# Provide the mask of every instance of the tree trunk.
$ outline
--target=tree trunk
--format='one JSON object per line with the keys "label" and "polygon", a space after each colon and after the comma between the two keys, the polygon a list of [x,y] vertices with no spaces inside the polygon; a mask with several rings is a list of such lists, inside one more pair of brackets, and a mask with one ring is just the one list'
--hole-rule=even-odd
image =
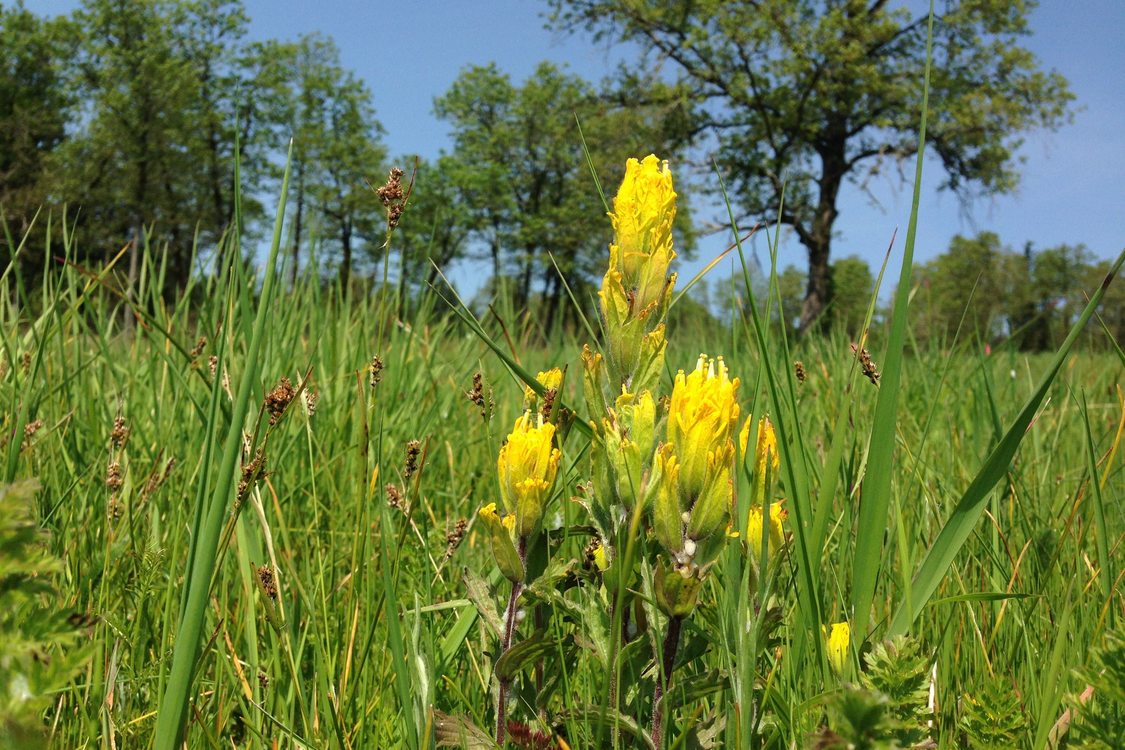
{"label": "tree trunk", "polygon": [[846,141],[842,137],[821,150],[822,168],[818,182],[819,196],[810,231],[802,231],[798,227],[798,235],[808,254],[808,281],[799,324],[799,334],[803,335],[813,327],[823,327],[826,322],[824,313],[831,300],[830,256],[833,225],[838,215],[836,204],[840,187],[847,170],[846,153]]}
{"label": "tree trunk", "polygon": [[293,236],[291,278],[291,285],[295,288],[298,274],[299,260],[299,252],[302,230],[302,224],[305,194],[304,187],[304,169],[303,162],[298,161],[297,170],[297,178],[295,182],[297,196],[295,211]]}
{"label": "tree trunk", "polygon": [[340,277],[342,288],[346,291],[350,282],[350,278],[352,262],[352,228],[349,220],[345,220],[341,222],[341,231],[340,236],[342,252],[342,260],[340,270]]}

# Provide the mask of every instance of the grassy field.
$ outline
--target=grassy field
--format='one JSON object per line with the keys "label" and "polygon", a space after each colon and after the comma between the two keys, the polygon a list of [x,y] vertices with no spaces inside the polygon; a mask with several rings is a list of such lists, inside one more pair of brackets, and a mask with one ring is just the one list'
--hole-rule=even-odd
{"label": "grassy field", "polygon": [[[733,519],[687,617],[669,616],[657,602],[660,544],[643,509],[616,519],[621,535],[599,538],[586,487],[599,443],[587,434],[581,351],[595,331],[544,332],[535,317],[499,306],[478,323],[432,295],[401,316],[394,296],[348,293],[306,277],[289,289],[242,278],[202,277],[170,308],[157,295],[159,264],[149,256],[132,315],[114,274],[58,265],[34,306],[10,270],[3,286],[3,460],[10,487],[6,492],[0,675],[13,686],[0,705],[0,739],[33,748],[42,716],[55,748],[173,747],[182,722],[186,747],[491,747],[500,692],[507,698],[507,734],[516,747],[650,747],[655,686],[661,682],[668,747],[979,747],[1118,746],[1125,679],[1119,629],[1123,489],[1121,357],[1075,351],[1056,372],[1056,358],[966,343],[893,353],[894,334],[882,330],[870,345],[882,385],[870,382],[844,336],[827,335],[791,342],[754,319],[733,318],[717,333],[672,324],[654,394],[670,395],[677,370],[692,371],[701,349],[722,357],[739,386],[740,420],[768,414],[777,429],[779,464],[763,475],[747,461],[734,473]],[[527,398],[520,376],[555,367],[567,370],[556,400],[580,415],[572,424],[555,408],[561,460],[517,608],[512,649],[498,662],[512,585],[501,574],[480,508],[500,499],[496,458]],[[780,544],[755,554],[745,518],[758,495],[788,511]],[[841,621],[852,625],[843,648],[824,634]],[[49,556],[26,535],[42,526]],[[11,574],[17,551],[30,569]],[[657,399],[658,434],[668,405]],[[596,329],[596,302],[582,307]]]}

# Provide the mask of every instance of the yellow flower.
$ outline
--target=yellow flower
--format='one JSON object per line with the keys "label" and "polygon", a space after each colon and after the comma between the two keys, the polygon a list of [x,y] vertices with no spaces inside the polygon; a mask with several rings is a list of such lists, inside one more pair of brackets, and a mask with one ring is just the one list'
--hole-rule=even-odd
{"label": "yellow flower", "polygon": [[[785,541],[783,524],[789,513],[776,502],[770,505],[770,520],[768,532],[768,557],[773,560]],[[747,534],[755,560],[759,560],[762,552],[763,530],[763,512],[761,507],[753,507],[750,511],[748,519]]]}
{"label": "yellow flower", "polygon": [[617,240],[611,247],[611,265],[616,265],[622,275],[625,288],[637,290],[637,309],[643,309],[660,298],[666,285],[668,266],[675,257],[672,239],[672,226],[676,211],[676,194],[673,189],[672,177],[667,161],[661,161],[653,154],[640,161],[629,159],[626,166],[626,174],[614,202],[614,210],[611,216]]}
{"label": "yellow flower", "polygon": [[479,514],[487,529],[495,561],[503,574],[512,582],[521,582],[525,574],[524,564],[517,549],[513,538],[516,516],[510,512],[501,518],[497,511],[495,503],[490,503],[480,509]]}
{"label": "yellow flower", "polygon": [[[764,476],[766,468],[767,456],[774,474],[779,470],[780,464],[777,439],[772,423],[768,417],[762,417],[758,422],[756,435],[755,456],[755,474]],[[739,434],[740,454],[745,457],[748,445],[749,431],[753,416],[748,416]]]}
{"label": "yellow flower", "polygon": [[614,210],[610,215],[615,231],[615,242],[610,245],[610,264],[600,293],[603,309],[608,319],[623,317],[631,312],[635,317],[644,318],[654,309],[663,304],[674,280],[667,272],[676,254],[673,249],[672,226],[676,211],[676,196],[668,163],[650,154],[642,162],[632,158],[627,161],[625,177],[614,200]]}
{"label": "yellow flower", "polygon": [[591,552],[594,564],[601,573],[606,571],[608,567],[608,563],[606,553],[603,546],[600,542],[595,544]]}
{"label": "yellow flower", "polygon": [[830,665],[837,674],[841,674],[847,662],[850,639],[850,627],[847,621],[843,621],[824,628],[827,645],[827,654]]}
{"label": "yellow flower", "polygon": [[[536,380],[547,390],[560,388],[562,378],[562,371],[558,368],[551,368],[550,370],[537,372]],[[537,403],[538,395],[530,386],[525,386],[524,393],[525,397],[525,401],[533,406]]]}
{"label": "yellow flower", "polygon": [[515,514],[517,535],[525,537],[530,536],[537,531],[544,514],[544,504],[555,480],[561,455],[560,451],[552,446],[555,428],[551,423],[543,421],[542,416],[526,413],[518,418],[499,454],[497,464],[501,496],[508,511]]}
{"label": "yellow flower", "polygon": [[676,376],[669,408],[667,434],[681,465],[680,482],[682,491],[693,503],[702,491],[708,478],[709,466],[727,446],[732,444],[731,438],[739,417],[739,407],[736,400],[739,378],[730,379],[722,357],[712,361],[705,355],[700,355],[696,369],[686,376],[682,370]]}

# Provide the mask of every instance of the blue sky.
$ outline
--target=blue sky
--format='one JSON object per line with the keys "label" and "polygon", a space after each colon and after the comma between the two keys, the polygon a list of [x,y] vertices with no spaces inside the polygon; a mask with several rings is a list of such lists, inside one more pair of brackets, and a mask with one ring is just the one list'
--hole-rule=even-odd
{"label": "blue sky", "polygon": [[[953,195],[936,191],[943,175],[935,163],[924,171],[915,260],[924,261],[946,249],[953,234],[971,234],[984,229],[996,231],[1006,245],[1019,249],[1029,240],[1039,249],[1063,243],[1085,243],[1098,257],[1109,258],[1125,247],[1125,43],[1125,0],[1047,0],[1030,15],[1033,34],[1026,42],[1045,68],[1055,68],[1069,79],[1079,107],[1074,123],[1055,133],[1032,133],[1025,139],[1021,187],[1016,194],[980,201],[966,210]],[[432,115],[433,98],[445,91],[465,66],[494,61],[519,82],[542,60],[550,60],[594,81],[610,73],[625,49],[598,47],[584,35],[564,35],[544,29],[544,3],[533,0],[499,0],[428,2],[406,0],[246,0],[253,37],[290,39],[315,30],[335,38],[345,64],[369,84],[391,154],[418,153],[429,158],[449,145],[448,128]],[[913,186],[889,179],[870,186],[871,196],[847,187],[841,197],[834,258],[856,253],[877,269],[895,229],[899,230],[891,265],[894,274],[903,248]],[[698,261],[681,270],[691,274],[730,241],[728,237],[714,237],[701,243]],[[29,0],[28,7],[46,14],[68,12],[77,4],[72,0]],[[780,264],[804,265],[803,247],[783,235]],[[467,285],[473,285],[470,268],[456,274]],[[700,219],[712,218],[707,207],[697,202]],[[765,259],[764,242],[754,249]],[[612,184],[618,178],[603,174],[603,180]],[[690,201],[691,190],[679,190]]]}

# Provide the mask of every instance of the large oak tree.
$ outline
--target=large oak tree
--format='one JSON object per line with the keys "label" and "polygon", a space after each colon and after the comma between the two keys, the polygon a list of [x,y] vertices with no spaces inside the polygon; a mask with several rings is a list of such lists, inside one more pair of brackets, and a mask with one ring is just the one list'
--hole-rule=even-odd
{"label": "large oak tree", "polygon": [[[671,72],[694,107],[694,130],[731,177],[738,205],[747,220],[781,221],[791,227],[808,252],[809,270],[800,326],[805,330],[822,315],[831,297],[830,256],[841,188],[917,151],[928,18],[882,0],[550,0],[553,24],[566,31],[585,27],[596,39],[631,43],[643,50],[643,70]],[[1016,184],[1020,134],[1036,128],[1055,129],[1066,121],[1072,96],[1062,75],[1041,70],[1033,54],[1020,44],[1029,33],[1030,0],[946,0],[935,13],[933,63],[927,140],[946,172],[945,184],[963,196],[1009,192]]]}

